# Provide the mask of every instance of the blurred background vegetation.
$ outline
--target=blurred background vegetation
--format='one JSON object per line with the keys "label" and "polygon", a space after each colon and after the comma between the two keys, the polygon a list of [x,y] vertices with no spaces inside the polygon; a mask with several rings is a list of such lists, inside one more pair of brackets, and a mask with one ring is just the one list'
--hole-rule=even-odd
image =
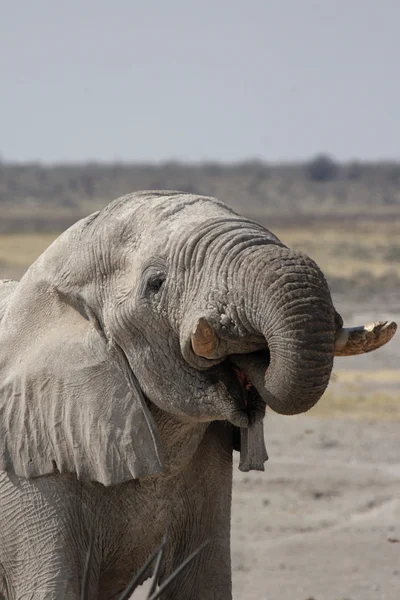
{"label": "blurred background vegetation", "polygon": [[210,162],[196,165],[171,162],[160,164],[93,163],[46,166],[39,164],[18,164],[0,163],[0,277],[21,277],[25,270],[59,233],[80,218],[100,209],[116,197],[136,190],[151,189],[172,189],[218,197],[238,211],[272,229],[286,244],[305,251],[315,259],[327,275],[333,293],[356,303],[378,295],[380,303],[399,304],[400,274],[400,163],[339,163],[327,155],[318,155],[305,163],[274,165],[255,160],[232,164]]}
{"label": "blurred background vegetation", "polygon": [[102,207],[112,199],[134,190],[155,189],[172,189],[218,197],[252,218],[268,218],[279,223],[296,224],[324,219],[336,220],[360,218],[366,220],[400,215],[400,163],[337,163],[327,155],[319,155],[307,162],[302,164],[272,165],[256,160],[233,164],[205,163],[196,165],[170,162],[159,164],[101,164],[97,163],[44,166],[40,164],[16,164],[0,163],[0,204],[2,217],[0,223],[0,232],[44,232],[64,229],[82,216]]}

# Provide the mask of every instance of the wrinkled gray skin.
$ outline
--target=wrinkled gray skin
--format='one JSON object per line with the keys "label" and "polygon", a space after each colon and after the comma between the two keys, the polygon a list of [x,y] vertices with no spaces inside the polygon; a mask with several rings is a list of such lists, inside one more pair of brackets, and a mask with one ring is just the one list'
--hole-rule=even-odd
{"label": "wrinkled gray skin", "polygon": [[[170,527],[163,578],[207,537],[211,543],[162,598],[186,600],[231,599],[230,536],[233,426],[244,428],[264,418],[265,402],[276,411],[288,414],[304,412],[316,403],[328,384],[333,362],[334,335],[341,318],[335,313],[324,277],[311,258],[286,248],[273,234],[253,222],[243,219],[218,200],[173,192],[147,192],[128,195],[68,229],[33,265],[19,283],[0,283],[0,588],[5,599],[78,599],[90,533],[95,527],[94,556],[90,599],[113,600],[161,540],[169,523]],[[189,339],[200,317],[206,318],[221,339],[217,356],[210,360],[195,355]],[[263,398],[250,412],[243,402],[243,391],[227,355],[245,371]]]}

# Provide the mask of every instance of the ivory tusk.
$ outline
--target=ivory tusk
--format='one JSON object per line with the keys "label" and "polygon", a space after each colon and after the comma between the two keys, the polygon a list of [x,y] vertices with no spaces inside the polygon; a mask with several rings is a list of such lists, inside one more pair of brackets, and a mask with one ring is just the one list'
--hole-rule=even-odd
{"label": "ivory tusk", "polygon": [[205,318],[200,318],[191,337],[191,341],[193,350],[196,355],[206,358],[212,358],[219,344],[219,340],[214,330]]}
{"label": "ivory tusk", "polygon": [[343,328],[338,331],[336,335],[335,348],[335,356],[348,356],[357,355],[373,351],[388,343],[394,335],[397,329],[397,324],[392,321],[379,321],[362,326],[349,328]]}

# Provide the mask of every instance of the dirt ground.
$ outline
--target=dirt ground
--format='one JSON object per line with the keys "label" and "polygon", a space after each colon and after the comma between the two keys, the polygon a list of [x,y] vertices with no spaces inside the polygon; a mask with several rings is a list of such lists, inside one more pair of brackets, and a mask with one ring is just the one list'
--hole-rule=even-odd
{"label": "dirt ground", "polygon": [[399,422],[361,422],[327,418],[297,417],[290,419],[269,415],[266,424],[266,435],[270,457],[265,474],[245,474],[235,471],[232,532],[234,598],[242,600],[396,600],[400,597],[400,465]]}

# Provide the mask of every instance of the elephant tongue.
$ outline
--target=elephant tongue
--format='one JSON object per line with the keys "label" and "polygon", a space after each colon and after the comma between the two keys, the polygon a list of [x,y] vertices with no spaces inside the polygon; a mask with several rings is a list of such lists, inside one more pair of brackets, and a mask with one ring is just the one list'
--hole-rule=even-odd
{"label": "elephant tongue", "polygon": [[259,421],[246,428],[240,428],[241,438],[241,444],[239,470],[246,472],[253,470],[264,471],[264,463],[268,458],[266,447],[265,448],[263,421]]}

